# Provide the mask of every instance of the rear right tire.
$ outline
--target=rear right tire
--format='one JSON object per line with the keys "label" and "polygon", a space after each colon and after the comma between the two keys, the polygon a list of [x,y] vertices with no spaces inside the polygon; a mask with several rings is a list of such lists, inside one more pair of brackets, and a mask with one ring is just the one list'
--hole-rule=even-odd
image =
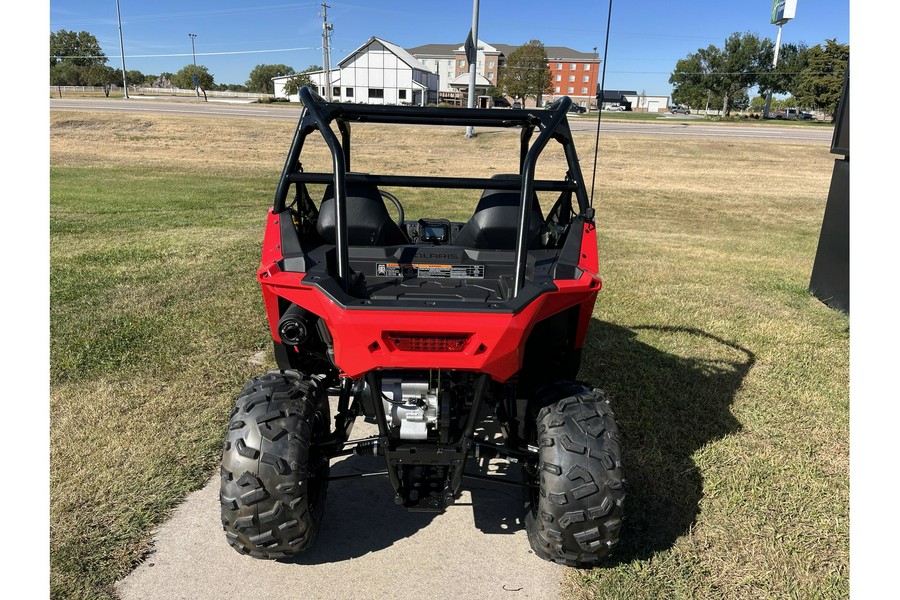
{"label": "rear right tire", "polygon": [[532,549],[543,559],[571,566],[588,568],[594,566],[610,553],[619,540],[625,495],[619,434],[612,410],[602,391],[589,389],[577,384],[555,384],[554,388],[566,391],[569,395],[539,411],[535,421],[539,454],[537,469],[538,489],[532,493],[526,517],[526,528]]}

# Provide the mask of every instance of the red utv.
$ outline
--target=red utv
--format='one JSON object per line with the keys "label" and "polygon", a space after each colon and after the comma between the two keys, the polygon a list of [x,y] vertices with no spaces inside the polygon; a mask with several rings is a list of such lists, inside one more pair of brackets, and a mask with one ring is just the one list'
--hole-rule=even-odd
{"label": "red utv", "polygon": [[[596,296],[600,289],[596,229],[567,118],[571,100],[563,97],[549,110],[505,110],[383,106],[329,103],[305,87],[299,94],[304,107],[267,220],[258,275],[279,369],[250,380],[239,395],[226,433],[221,470],[222,519],[228,542],[238,551],[259,558],[284,558],[306,549],[314,541],[323,513],[330,459],[351,454],[377,455],[384,458],[384,472],[399,504],[411,510],[442,511],[459,496],[465,478],[479,476],[473,470],[472,449],[521,462],[525,478],[516,482],[526,490],[526,527],[531,546],[540,557],[568,565],[593,566],[618,542],[625,495],[617,424],[603,393],[575,381]],[[351,170],[351,125],[372,123],[429,126],[469,126],[519,129],[519,172],[487,178],[360,173]],[[429,219],[405,220],[402,188],[482,190],[467,222],[453,222],[438,213]],[[558,179],[535,179],[535,162],[550,141],[561,144],[568,168]],[[300,163],[305,141],[312,134],[323,137],[332,159],[331,172],[309,172]],[[351,440],[354,419],[362,415],[377,422],[378,435]],[[487,416],[500,423],[503,442],[478,437]],[[549,193],[555,201],[545,216],[536,193]],[[312,184],[326,187],[318,203],[309,196]],[[333,415],[328,396],[337,397]]]}

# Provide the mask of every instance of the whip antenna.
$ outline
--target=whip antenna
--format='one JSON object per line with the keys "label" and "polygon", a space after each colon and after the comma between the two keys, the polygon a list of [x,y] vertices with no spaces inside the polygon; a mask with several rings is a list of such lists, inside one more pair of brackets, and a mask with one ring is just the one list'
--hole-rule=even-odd
{"label": "whip antenna", "polygon": [[609,0],[609,7],[602,65],[602,71],[600,89],[598,96],[598,122],[596,134],[594,159],[592,177],[590,200],[590,205],[593,209],[594,184],[596,176],[599,147],[600,127],[602,116],[602,110],[603,100],[605,93],[605,77],[607,60],[612,4],[612,0]]}

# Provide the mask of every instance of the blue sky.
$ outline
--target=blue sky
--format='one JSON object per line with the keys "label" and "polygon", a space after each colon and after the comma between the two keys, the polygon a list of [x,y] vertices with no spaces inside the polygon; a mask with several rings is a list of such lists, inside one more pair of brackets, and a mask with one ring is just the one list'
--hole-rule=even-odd
{"label": "blue sky", "polygon": [[[217,83],[244,83],[254,65],[282,63],[300,70],[311,64],[322,64],[320,2],[280,3],[276,0],[263,0],[258,5],[236,0],[135,1],[120,0],[127,68],[149,73],[174,72],[192,61],[190,33],[196,33],[197,62],[208,67]],[[648,0],[642,2],[614,0],[607,69],[606,88],[632,89],[654,95],[669,95],[668,77],[676,61],[699,48],[722,43],[730,33],[748,31],[775,39],[777,27],[769,24],[771,0],[713,3]],[[333,64],[374,35],[407,48],[428,43],[462,43],[472,23],[471,0],[386,0],[375,2],[330,0],[328,14],[334,28],[332,60]],[[479,36],[483,41],[515,45],[537,38],[546,45],[567,46],[581,52],[603,51],[608,1],[587,2],[515,1],[481,0]],[[49,30],[86,30],[97,37],[112,66],[121,66],[114,0],[51,0],[49,4]],[[816,44],[833,37],[842,43],[849,43],[849,0],[798,0],[797,17],[783,27],[783,41]],[[553,5],[564,7],[554,15]]]}

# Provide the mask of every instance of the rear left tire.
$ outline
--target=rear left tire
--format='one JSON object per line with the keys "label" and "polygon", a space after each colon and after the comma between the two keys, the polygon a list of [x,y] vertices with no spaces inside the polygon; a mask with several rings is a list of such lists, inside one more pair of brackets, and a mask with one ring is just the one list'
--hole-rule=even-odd
{"label": "rear left tire", "polygon": [[327,396],[318,381],[296,371],[271,371],[246,383],[236,402],[226,433],[222,454],[220,496],[222,522],[227,541],[238,552],[262,559],[286,558],[306,549],[314,542],[323,515],[329,469],[328,460],[312,445],[313,439],[328,434],[330,420]]}

